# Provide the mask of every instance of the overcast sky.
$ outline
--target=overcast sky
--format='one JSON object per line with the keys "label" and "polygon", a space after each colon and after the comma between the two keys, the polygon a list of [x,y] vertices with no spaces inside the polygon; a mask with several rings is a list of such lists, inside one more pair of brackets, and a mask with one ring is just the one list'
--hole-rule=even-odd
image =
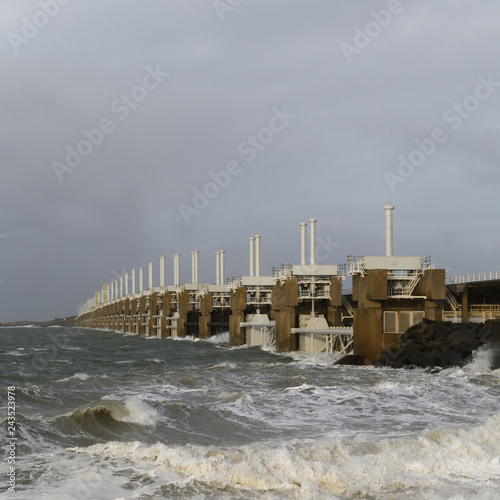
{"label": "overcast sky", "polygon": [[155,286],[159,286],[159,256],[167,255],[167,283],[173,283],[173,253],[181,252],[181,282],[191,282],[191,250],[200,249],[200,281],[215,282],[215,251],[226,249],[226,277],[248,275],[248,236],[262,234],[262,275],[271,274],[272,265],[300,262],[300,221],[316,217],[318,235],[330,248],[320,263],[345,263],[347,255],[385,255],[385,203],[394,203],[394,254],[432,256],[435,265],[453,275],[500,270],[499,254],[500,6],[498,0],[382,0],[245,0],[191,1],[139,0],[0,0],[1,110],[0,321],[41,320],[73,315],[82,301],[125,271],[155,263]]}

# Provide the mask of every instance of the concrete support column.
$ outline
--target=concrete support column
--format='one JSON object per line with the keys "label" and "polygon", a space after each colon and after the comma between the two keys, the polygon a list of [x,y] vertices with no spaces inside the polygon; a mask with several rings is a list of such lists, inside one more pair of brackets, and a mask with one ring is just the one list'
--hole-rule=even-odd
{"label": "concrete support column", "polygon": [[112,306],[112,330],[117,330],[117,315],[118,303],[115,301]]}
{"label": "concrete support column", "polygon": [[469,322],[469,314],[468,310],[469,304],[469,290],[468,286],[465,286],[462,292],[462,323],[465,324]]}
{"label": "concrete support column", "polygon": [[123,320],[122,329],[123,332],[128,332],[129,330],[130,318],[130,300],[129,298],[125,298],[124,303],[123,301],[124,307],[123,312],[124,316]]}
{"label": "concrete support column", "polygon": [[137,333],[137,329],[135,325],[133,324],[137,321],[136,320],[135,316],[137,312],[137,299],[133,298],[130,302],[130,332],[138,334]]}
{"label": "concrete support column", "polygon": [[123,300],[120,300],[118,304],[117,313],[117,328],[115,328],[119,331],[122,331],[123,325]]}
{"label": "concrete support column", "polygon": [[425,318],[430,320],[439,322],[443,321],[443,309],[437,302],[429,300],[425,300],[424,304],[425,312]]}
{"label": "concrete support column", "polygon": [[296,335],[291,333],[291,328],[296,327],[296,316],[295,307],[298,306],[298,277],[293,277],[283,283],[279,282],[272,288],[272,305],[273,315],[276,321],[276,349],[279,351],[293,351],[297,350],[297,339]]}
{"label": "concrete support column", "polygon": [[171,337],[171,330],[166,328],[167,324],[167,318],[171,316],[171,296],[170,292],[163,293],[162,301],[162,305],[161,332],[161,338]]}
{"label": "concrete support column", "polygon": [[144,320],[144,316],[146,307],[146,297],[142,295],[139,299],[139,312],[137,322],[138,333],[140,336],[145,334]]}
{"label": "concrete support column", "polygon": [[149,336],[157,336],[158,334],[156,328],[155,330],[156,320],[155,315],[157,315],[157,297],[156,293],[152,293],[149,298],[149,325],[148,323]]}
{"label": "concrete support column", "polygon": [[211,334],[211,329],[208,325],[211,319],[211,315],[213,308],[213,298],[212,293],[207,293],[200,297],[200,306],[199,327],[199,338],[202,339],[210,338]]}
{"label": "concrete support column", "polygon": [[245,321],[246,299],[246,287],[241,287],[235,290],[231,290],[231,294],[230,298],[231,304],[231,314],[229,317],[229,328],[230,344],[236,346],[244,345],[246,342],[246,335],[244,329],[241,328],[240,323]]}
{"label": "concrete support column", "polygon": [[297,351],[297,344],[296,335],[291,333],[291,329],[295,327],[295,309],[292,307],[284,307],[277,312],[276,319],[276,349],[279,351]]}
{"label": "concrete support column", "polygon": [[186,336],[186,329],[185,322],[186,324],[189,308],[189,299],[188,292],[189,291],[185,290],[178,294],[178,309],[179,317],[177,323],[177,336],[183,338]]}
{"label": "concrete support column", "polygon": [[335,306],[332,306],[328,305],[327,307],[327,311],[326,318],[329,325],[330,326],[340,326],[342,323],[341,317],[342,318],[341,312],[339,308]]}

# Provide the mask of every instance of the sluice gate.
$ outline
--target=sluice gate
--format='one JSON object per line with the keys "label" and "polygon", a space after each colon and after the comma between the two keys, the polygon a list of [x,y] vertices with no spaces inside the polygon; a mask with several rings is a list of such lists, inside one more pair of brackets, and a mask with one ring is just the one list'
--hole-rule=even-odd
{"label": "sluice gate", "polygon": [[[136,286],[136,269],[105,285],[83,304],[75,323],[83,327],[116,330],[144,336],[161,338],[190,336],[205,339],[218,333],[228,332],[231,345],[273,346],[280,351],[296,351],[311,354],[324,354],[339,358],[352,353],[357,362],[371,363],[407,329],[425,319],[439,321],[481,321],[500,317],[500,272],[473,276],[469,281],[463,277],[445,279],[445,269],[436,269],[428,257],[393,255],[393,205],[386,205],[386,249],[384,256],[348,257],[347,265],[318,264],[316,252],[316,218],[300,224],[300,263],[273,267],[271,275],[261,275],[261,234],[249,237],[249,274],[226,281],[225,272],[225,250],[216,251],[215,283],[199,283],[199,250],[192,251],[192,282],[180,284],[180,253],[174,255],[173,284],[167,286],[165,271],[166,256],[160,258],[159,286],[154,286],[153,262],[148,266],[149,288],[144,288],[144,268],[139,269],[139,290]],[[343,291],[342,282],[352,277],[352,289]],[[309,246],[306,238],[309,227]]]}

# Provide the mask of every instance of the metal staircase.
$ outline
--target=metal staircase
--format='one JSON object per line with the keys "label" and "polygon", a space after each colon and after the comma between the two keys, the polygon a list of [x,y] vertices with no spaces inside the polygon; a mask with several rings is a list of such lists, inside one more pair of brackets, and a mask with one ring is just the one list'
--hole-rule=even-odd
{"label": "metal staircase", "polygon": [[420,280],[421,275],[423,270],[419,269],[414,271],[412,275],[410,275],[410,279],[406,284],[404,289],[405,293],[405,295],[410,296],[411,296],[417,285]]}
{"label": "metal staircase", "polygon": [[342,303],[345,308],[346,308],[348,312],[350,317],[353,317],[354,313],[354,308],[344,294],[343,296],[342,294],[341,299]]}
{"label": "metal staircase", "polygon": [[457,301],[454,295],[447,286],[445,287],[446,293],[446,298],[451,307],[454,312],[461,310],[461,306]]}

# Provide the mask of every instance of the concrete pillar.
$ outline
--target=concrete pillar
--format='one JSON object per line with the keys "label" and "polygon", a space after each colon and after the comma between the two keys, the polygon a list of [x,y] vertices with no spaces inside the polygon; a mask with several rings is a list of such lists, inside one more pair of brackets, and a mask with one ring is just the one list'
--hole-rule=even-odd
{"label": "concrete pillar", "polygon": [[354,343],[354,355],[363,357],[366,364],[371,364],[371,362],[379,357],[382,351],[397,339],[397,335],[383,334],[383,301],[387,300],[387,269],[379,269],[377,270],[368,270],[365,276],[353,275],[353,301],[357,301],[357,308],[354,309],[353,327]]}
{"label": "concrete pillar", "polygon": [[127,296],[123,302],[124,306],[123,312],[124,316],[122,326],[122,331],[124,332],[128,332],[129,330],[130,314],[130,300]]}
{"label": "concrete pillar", "polygon": [[144,270],[145,269],[141,268],[139,270],[139,292],[141,295],[144,290]]}
{"label": "concrete pillar", "polygon": [[149,289],[152,293],[153,289],[153,263],[149,263]]}
{"label": "concrete pillar", "polygon": [[342,305],[342,277],[332,276],[330,280],[330,300],[327,306],[327,321],[330,326],[337,326],[341,325],[341,313],[340,308]]}
{"label": "concrete pillar", "polygon": [[212,293],[207,293],[200,297],[200,305],[199,328],[199,338],[202,339],[210,338],[211,334],[211,329],[208,325],[211,319],[211,315],[213,308],[213,298]]}
{"label": "concrete pillar", "polygon": [[293,351],[297,350],[297,340],[296,335],[291,333],[291,329],[296,327],[296,318],[295,307],[298,306],[298,277],[293,277],[282,283],[278,282],[273,288],[272,293],[272,308],[275,312],[276,322],[276,349],[279,351]]}
{"label": "concrete pillar", "polygon": [[115,301],[112,306],[112,330],[117,330],[117,315],[118,303]]}
{"label": "concrete pillar", "polygon": [[466,284],[462,292],[462,323],[465,324],[469,322],[469,314],[468,310],[469,304],[469,288]]}
{"label": "concrete pillar", "polygon": [[186,324],[189,308],[189,299],[188,292],[189,291],[185,290],[178,294],[178,310],[179,316],[177,324],[177,336],[183,338],[186,336],[186,331],[185,322]]}
{"label": "concrete pillar", "polygon": [[134,269],[132,269],[132,287],[131,291],[132,295],[135,295],[136,291],[136,270]]}
{"label": "concrete pillar", "polygon": [[124,304],[123,300],[120,300],[118,306],[118,317],[117,330],[119,331],[123,331],[124,313]]}
{"label": "concrete pillar", "polygon": [[246,338],[245,331],[241,328],[240,323],[245,321],[246,299],[246,287],[242,287],[231,291],[230,299],[231,303],[231,314],[229,317],[229,327],[230,345],[237,346],[244,345],[246,342]]}
{"label": "concrete pillar", "polygon": [[139,313],[137,322],[138,324],[138,333],[140,336],[145,334],[144,320],[144,316],[146,307],[146,296],[141,296],[139,299]]}
{"label": "concrete pillar", "polygon": [[137,329],[135,325],[133,324],[137,321],[136,320],[135,316],[137,312],[137,299],[133,298],[132,298],[130,302],[130,332],[138,334],[137,333]]}
{"label": "concrete pillar", "polygon": [[164,292],[162,298],[162,309],[161,328],[160,333],[161,331],[161,338],[171,337],[171,330],[166,328],[167,324],[167,318],[171,316],[171,296],[170,292]]}
{"label": "concrete pillar", "polygon": [[425,318],[430,320],[439,322],[443,321],[443,308],[437,302],[429,300],[425,300],[424,304],[425,312]]}
{"label": "concrete pillar", "polygon": [[148,323],[149,336],[157,336],[158,334],[157,330],[155,329],[156,321],[155,315],[157,315],[157,294],[152,292],[149,298],[149,325]]}

